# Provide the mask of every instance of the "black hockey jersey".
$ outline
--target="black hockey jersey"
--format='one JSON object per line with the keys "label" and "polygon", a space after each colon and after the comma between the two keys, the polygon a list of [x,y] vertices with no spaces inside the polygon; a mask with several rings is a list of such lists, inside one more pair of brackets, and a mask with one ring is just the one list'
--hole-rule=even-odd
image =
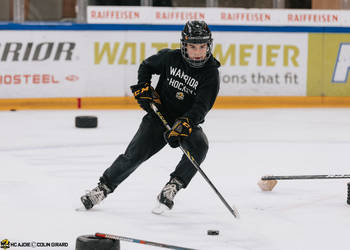
{"label": "black hockey jersey", "polygon": [[219,74],[218,70],[220,63],[212,56],[202,68],[191,68],[183,58],[179,49],[173,50],[167,49],[163,49],[156,54],[151,56],[142,62],[138,71],[138,84],[150,82],[153,74],[161,75],[155,88],[160,97],[162,103],[161,110],[171,125],[177,117],[183,116],[187,117],[192,121],[195,126],[203,122],[206,115],[213,105],[218,94],[219,88]]}

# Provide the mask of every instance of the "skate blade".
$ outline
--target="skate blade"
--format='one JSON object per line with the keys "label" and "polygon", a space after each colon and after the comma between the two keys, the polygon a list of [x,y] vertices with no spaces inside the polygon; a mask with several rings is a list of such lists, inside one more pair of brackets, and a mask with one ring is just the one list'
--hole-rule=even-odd
{"label": "skate blade", "polygon": [[164,213],[165,212],[170,210],[167,206],[161,203],[159,203],[154,209],[153,207],[152,213],[158,215],[160,215]]}
{"label": "skate blade", "polygon": [[85,207],[77,207],[79,208],[75,208],[75,211],[79,212],[88,211]]}

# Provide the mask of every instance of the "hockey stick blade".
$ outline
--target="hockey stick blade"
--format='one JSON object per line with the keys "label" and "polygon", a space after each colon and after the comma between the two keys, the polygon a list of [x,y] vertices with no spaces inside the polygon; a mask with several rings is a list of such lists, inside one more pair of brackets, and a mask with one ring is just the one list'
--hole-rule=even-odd
{"label": "hockey stick blade", "polygon": [[308,179],[341,179],[350,178],[350,175],[348,174],[342,174],[344,175],[338,174],[329,175],[300,175],[282,176],[275,176],[273,175],[269,176],[265,176],[261,177],[261,180],[289,180]]}
{"label": "hockey stick blade", "polygon": [[194,250],[196,249],[182,247],[163,243],[154,242],[143,240],[127,237],[115,235],[100,233],[95,233],[95,236],[98,237],[102,238],[115,240],[119,240],[136,243],[148,245],[152,246],[165,248],[179,250]]}

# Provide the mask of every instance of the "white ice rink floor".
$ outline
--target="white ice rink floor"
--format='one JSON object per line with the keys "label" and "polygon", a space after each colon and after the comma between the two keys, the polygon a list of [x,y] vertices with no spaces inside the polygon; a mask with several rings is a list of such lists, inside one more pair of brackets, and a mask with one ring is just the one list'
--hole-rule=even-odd
{"label": "white ice rink floor", "polygon": [[[51,249],[74,249],[76,237],[101,232],[198,249],[311,250],[349,250],[350,206],[346,204],[348,180],[307,180],[279,181],[273,192],[262,192],[256,184],[260,177],[267,174],[282,175],[327,174],[350,174],[350,109],[261,109],[257,110],[211,110],[203,127],[210,141],[210,149],[202,168],[228,202],[240,210],[241,220],[234,219],[199,173],[195,176],[188,188],[178,193],[173,210],[165,215],[158,216],[151,213],[157,195],[166,182],[181,156],[180,150],[166,147],[158,154],[143,164],[100,205],[90,211],[82,212],[75,211],[80,205],[79,197],[88,189],[95,187],[99,177],[103,172],[126,147],[139,126],[144,111],[107,111],[85,110],[63,111],[1,111],[0,117],[0,240],[7,239],[11,242],[68,242],[68,248],[46,248]],[[76,129],[73,120],[78,115],[96,115],[99,119],[98,129]],[[154,247],[121,241],[121,249],[159,249]],[[220,236],[209,236],[205,233],[210,229],[220,230]]]}

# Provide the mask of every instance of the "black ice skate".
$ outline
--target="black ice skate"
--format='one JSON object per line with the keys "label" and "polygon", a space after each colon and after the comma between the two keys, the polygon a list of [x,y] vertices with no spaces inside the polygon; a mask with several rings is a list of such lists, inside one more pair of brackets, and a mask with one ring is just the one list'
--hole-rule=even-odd
{"label": "black ice skate", "polygon": [[165,210],[169,210],[173,208],[174,202],[173,201],[175,196],[179,190],[183,187],[183,183],[178,180],[179,179],[173,178],[165,185],[165,186],[157,197],[157,201],[160,203],[152,210],[153,213],[158,214],[162,214]]}
{"label": "black ice skate", "polygon": [[97,187],[88,192],[84,195],[81,197],[81,201],[86,209],[91,209],[94,205],[99,204],[102,200],[106,198],[109,193],[111,193],[111,190],[105,184],[100,182]]}

